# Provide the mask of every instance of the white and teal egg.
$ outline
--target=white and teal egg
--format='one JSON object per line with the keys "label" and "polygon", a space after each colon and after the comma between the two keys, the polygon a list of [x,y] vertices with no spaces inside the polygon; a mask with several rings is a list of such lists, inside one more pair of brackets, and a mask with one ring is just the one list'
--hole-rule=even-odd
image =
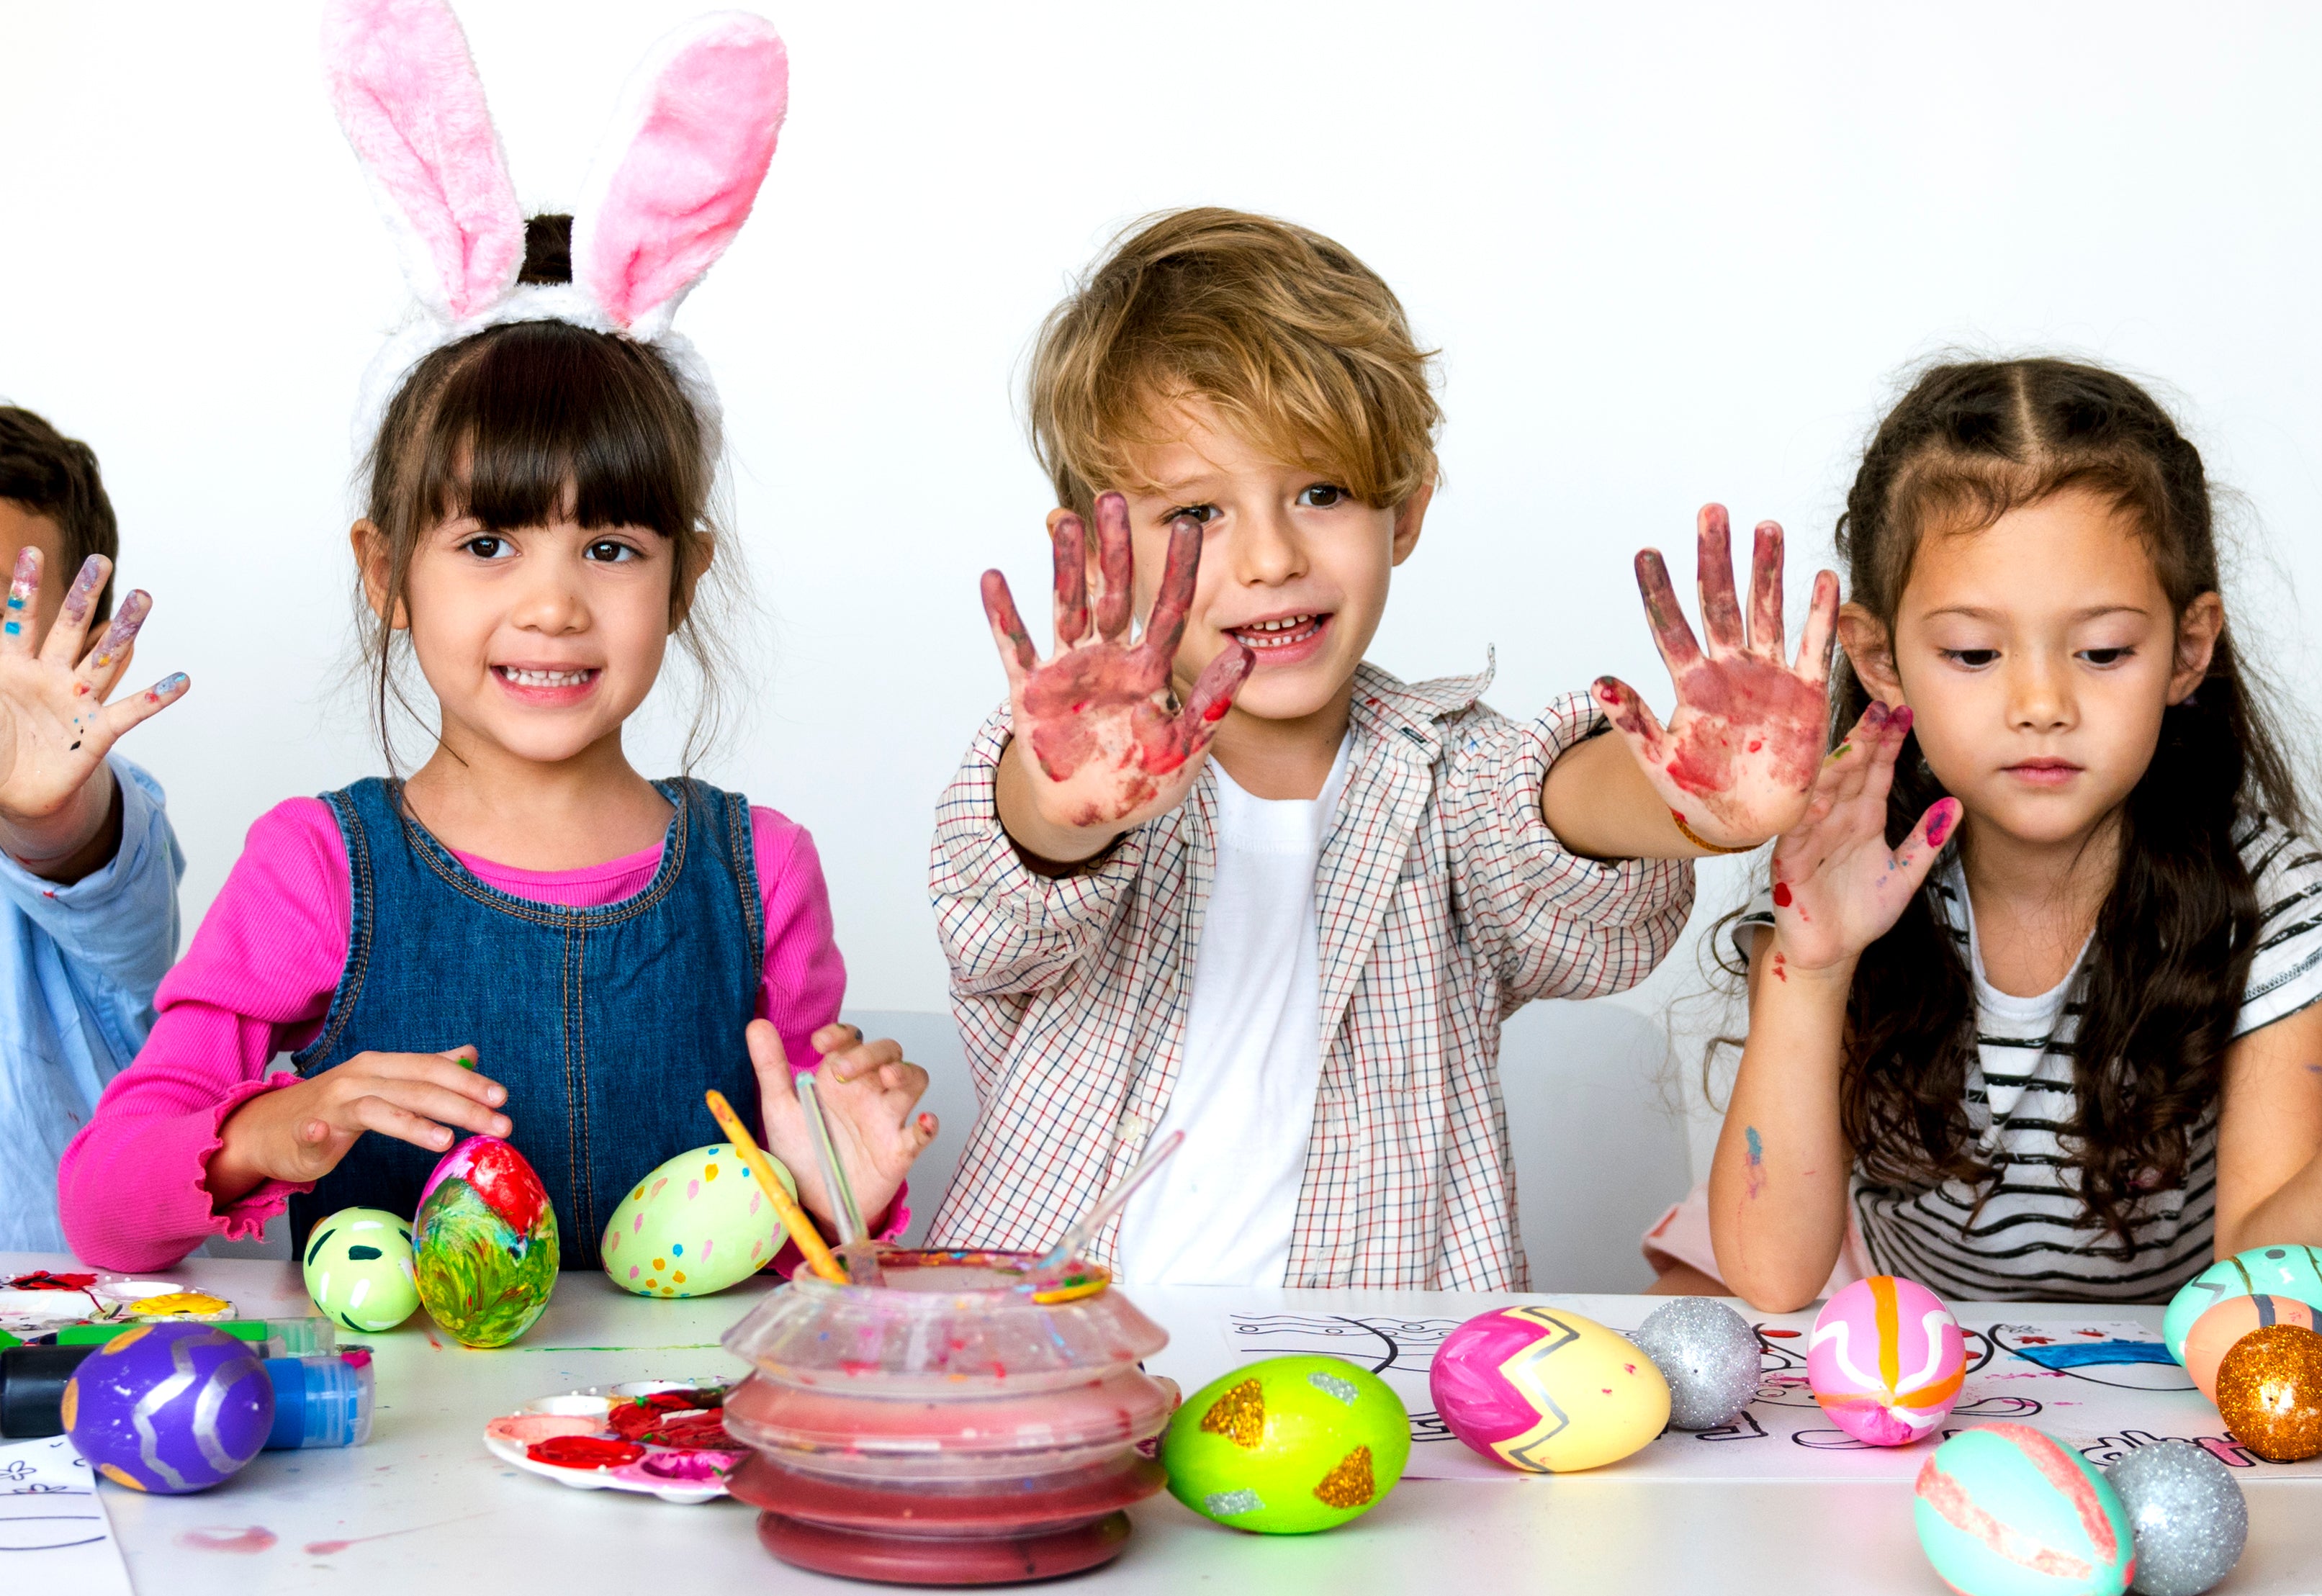
{"label": "white and teal egg", "polygon": [[[719,1143],[677,1154],[650,1172],[624,1197],[608,1220],[600,1243],[600,1263],[614,1283],[639,1295],[677,1299],[707,1295],[733,1285],[766,1265],[779,1251],[783,1232],[778,1216],[751,1169],[729,1144]],[[780,1160],[767,1160],[793,1199],[796,1182]]]}
{"label": "white and teal egg", "polygon": [[315,1225],[304,1257],[304,1281],[310,1298],[326,1318],[364,1334],[384,1331],[401,1324],[418,1307],[411,1222],[384,1209],[350,1207]]}

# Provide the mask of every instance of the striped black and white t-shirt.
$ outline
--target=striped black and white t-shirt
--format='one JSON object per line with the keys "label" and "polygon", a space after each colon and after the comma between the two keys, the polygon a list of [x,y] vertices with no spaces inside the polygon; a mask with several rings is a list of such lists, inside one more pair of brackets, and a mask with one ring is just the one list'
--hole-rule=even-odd
{"label": "striped black and white t-shirt", "polygon": [[[1968,1119],[1993,1175],[1981,1191],[1954,1181],[1924,1190],[1853,1181],[1852,1197],[1858,1230],[1873,1266],[1960,1298],[2000,1300],[2161,1301],[2213,1260],[2217,1115],[2214,1105],[2196,1128],[2185,1182],[2180,1189],[2152,1193],[2135,1211],[2133,1252],[2124,1258],[2117,1236],[2090,1221],[2058,1135],[2074,1121],[2077,1102],[2070,1044],[2078,1024],[2080,968],[2054,989],[2033,998],[2003,994],[1987,981],[1962,871],[1955,856],[1941,864],[1927,884],[1970,965],[1978,1003],[1978,1059],[1970,1067],[1965,1093]],[[2234,1035],[2246,1035],[2322,999],[2322,852],[2269,819],[2249,816],[2236,826],[2235,842],[2255,883],[2260,914],[2257,946]],[[1771,895],[1761,891],[1734,928],[1737,945],[1748,956],[1759,928],[1773,926]]]}

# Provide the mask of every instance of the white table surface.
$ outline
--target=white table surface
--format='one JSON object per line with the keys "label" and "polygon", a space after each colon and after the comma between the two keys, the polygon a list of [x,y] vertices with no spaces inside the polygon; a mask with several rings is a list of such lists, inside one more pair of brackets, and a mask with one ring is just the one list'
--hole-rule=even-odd
{"label": "white table surface", "polygon": [[[460,1348],[419,1314],[397,1331],[361,1337],[375,1349],[379,1405],[371,1441],[362,1447],[264,1453],[235,1479],[207,1493],[172,1498],[102,1488],[140,1596],[262,1596],[269,1592],[450,1590],[453,1580],[482,1573],[485,1590],[864,1591],[870,1588],[779,1564],[755,1541],[754,1510],[732,1502],[676,1507],[648,1497],[566,1489],[498,1464],[480,1445],[483,1423],[534,1397],[598,1383],[743,1373],[717,1338],[755,1303],[754,1285],[687,1302],[639,1300],[591,1272],[566,1272],[545,1315],[517,1345],[486,1353]],[[1467,1583],[1556,1593],[1684,1591],[1942,1595],[1915,1539],[1911,1491],[1898,1484],[1676,1482],[1623,1478],[1616,1466],[1592,1473],[1494,1482],[1408,1481],[1364,1518],[1320,1537],[1272,1537],[1226,1531],[1161,1495],[1132,1509],[1136,1530],[1121,1559],[1070,1584],[1103,1592],[1435,1591]],[[2249,1550],[2218,1596],[2322,1592],[2322,1482],[2248,1481]],[[1294,1311],[1465,1316],[1512,1300],[1450,1293],[1142,1290],[1131,1294],[1164,1327],[1207,1325],[1221,1302]],[[165,1274],[230,1299],[248,1317],[311,1312],[294,1267],[285,1263],[192,1258]],[[1147,1365],[1193,1391],[1229,1367],[1220,1336],[1190,1333]],[[62,1255],[0,1253],[0,1275],[75,1266]],[[2030,1320],[2087,1312],[2014,1303],[1999,1313]],[[2106,1311],[2158,1327],[2157,1309]],[[244,1529],[237,1544],[251,1550],[209,1549]]]}

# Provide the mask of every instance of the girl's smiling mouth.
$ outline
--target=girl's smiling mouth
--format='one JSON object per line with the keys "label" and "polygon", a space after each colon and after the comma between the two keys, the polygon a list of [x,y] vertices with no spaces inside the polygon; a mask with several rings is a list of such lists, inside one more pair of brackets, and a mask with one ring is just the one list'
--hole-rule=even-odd
{"label": "girl's smiling mouth", "polygon": [[601,667],[562,667],[538,665],[497,664],[490,668],[492,676],[510,696],[524,703],[544,707],[561,707],[577,703],[590,693],[603,675]]}
{"label": "girl's smiling mouth", "polygon": [[1242,643],[1255,654],[1257,669],[1303,662],[1319,652],[1334,614],[1327,612],[1294,612],[1222,629],[1225,634]]}

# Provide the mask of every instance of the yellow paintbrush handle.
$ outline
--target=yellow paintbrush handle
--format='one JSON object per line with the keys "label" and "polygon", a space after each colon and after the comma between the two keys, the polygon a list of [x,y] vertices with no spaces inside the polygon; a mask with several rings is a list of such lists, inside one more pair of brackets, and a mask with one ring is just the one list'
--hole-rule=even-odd
{"label": "yellow paintbrush handle", "polygon": [[816,1274],[834,1283],[846,1284],[848,1277],[810,1218],[785,1187],[722,1093],[711,1089],[704,1094],[708,1108],[745,1163],[749,1165],[764,1190],[786,1229]]}

